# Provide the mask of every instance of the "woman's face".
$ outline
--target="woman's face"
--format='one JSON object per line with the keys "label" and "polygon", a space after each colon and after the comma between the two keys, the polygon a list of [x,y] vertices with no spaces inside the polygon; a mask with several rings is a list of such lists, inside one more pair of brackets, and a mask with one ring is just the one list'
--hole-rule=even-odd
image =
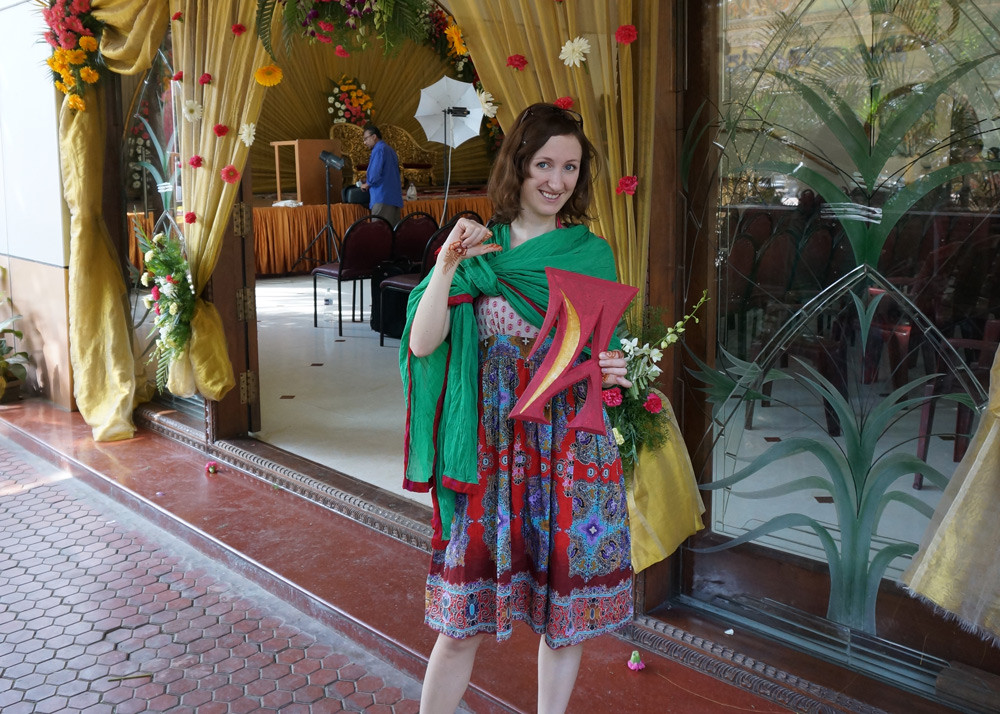
{"label": "woman's face", "polygon": [[558,135],[550,138],[532,157],[528,163],[527,174],[521,185],[520,204],[523,219],[545,219],[555,217],[572,195],[577,184],[582,156],[582,145],[573,135]]}

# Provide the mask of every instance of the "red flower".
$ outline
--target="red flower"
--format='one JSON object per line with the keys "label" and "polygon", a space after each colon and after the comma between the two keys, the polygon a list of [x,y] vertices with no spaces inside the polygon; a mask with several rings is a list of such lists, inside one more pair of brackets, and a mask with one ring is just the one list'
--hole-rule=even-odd
{"label": "red flower", "polygon": [[227,125],[222,124],[217,124],[212,128],[216,136],[221,138],[227,134],[229,130]]}
{"label": "red flower", "polygon": [[659,396],[653,392],[650,392],[643,406],[649,413],[656,414],[660,413],[662,409],[662,402]]}
{"label": "red flower", "polygon": [[574,100],[568,96],[564,96],[566,97],[561,97],[555,100],[553,104],[563,110],[568,110],[572,108],[574,104]]}
{"label": "red flower", "polygon": [[153,285],[151,289],[151,294],[154,301],[158,301],[160,298],[160,292],[158,286]]}
{"label": "red flower", "polygon": [[321,42],[327,44],[332,44],[332,38],[328,36],[321,33],[317,33],[315,37]]}
{"label": "red flower", "polygon": [[602,391],[602,398],[605,405],[610,407],[619,406],[622,402],[622,394],[620,388],[614,387],[616,388],[607,389]]}
{"label": "red flower", "polygon": [[179,11],[175,13],[174,13],[171,18],[172,21],[183,21],[183,13]]}
{"label": "red flower", "polygon": [[337,45],[335,48],[335,53],[337,56],[345,58],[350,56],[350,53],[341,45]]}
{"label": "red flower", "polygon": [[175,81],[182,81],[183,79],[183,71],[178,70],[171,78]]}
{"label": "red flower", "polygon": [[192,224],[196,222],[196,214],[190,211],[185,213],[184,218],[185,223]]}
{"label": "red flower", "polygon": [[624,176],[620,178],[615,192],[619,195],[623,193],[630,195],[635,195],[638,180],[636,176]]}
{"label": "red flower", "polygon": [[157,302],[158,303],[154,303],[154,310],[156,315],[160,315],[161,313],[159,303]]}
{"label": "red flower", "polygon": [[636,40],[638,36],[637,30],[634,25],[622,25],[615,31],[615,38],[617,43],[624,44],[630,44]]}
{"label": "red flower", "polygon": [[518,71],[523,71],[527,64],[526,58],[523,55],[516,54],[508,56],[506,66],[511,67]]}
{"label": "red flower", "polygon": [[319,20],[316,25],[322,30],[326,32],[332,33],[336,30],[336,26],[334,24],[324,20]]}
{"label": "red flower", "polygon": [[232,24],[232,31],[235,36],[239,36],[245,33],[247,29],[244,25],[240,23]]}
{"label": "red flower", "polygon": [[169,274],[165,276],[166,283],[167,282],[171,284],[177,284],[177,280],[170,274]]}
{"label": "red flower", "polygon": [[202,74],[199,78],[198,83],[201,85],[206,85],[212,83],[212,75],[206,72]]}
{"label": "red flower", "polygon": [[230,184],[236,183],[240,177],[240,172],[231,164],[221,168],[220,175],[223,181]]}
{"label": "red flower", "polygon": [[200,168],[203,164],[203,158],[199,155],[194,155],[189,158],[188,162],[190,166],[194,168]]}
{"label": "red flower", "polygon": [[207,461],[205,468],[206,474],[210,474],[209,475],[217,473],[219,468],[217,462],[213,461]]}

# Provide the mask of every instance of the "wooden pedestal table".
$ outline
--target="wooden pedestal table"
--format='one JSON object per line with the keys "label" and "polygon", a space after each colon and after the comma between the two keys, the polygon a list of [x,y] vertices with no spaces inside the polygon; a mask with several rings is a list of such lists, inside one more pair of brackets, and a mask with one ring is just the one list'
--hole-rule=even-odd
{"label": "wooden pedestal table", "polygon": [[[275,158],[277,202],[282,200],[280,157],[280,147],[290,146],[294,147],[294,162],[296,181],[296,200],[305,205],[326,204],[326,166],[319,156],[322,151],[328,151],[336,155],[341,155],[341,142],[336,139],[298,139],[294,140],[269,142],[274,148]],[[342,172],[338,170],[330,170],[330,203],[340,203],[341,193],[343,179]]]}

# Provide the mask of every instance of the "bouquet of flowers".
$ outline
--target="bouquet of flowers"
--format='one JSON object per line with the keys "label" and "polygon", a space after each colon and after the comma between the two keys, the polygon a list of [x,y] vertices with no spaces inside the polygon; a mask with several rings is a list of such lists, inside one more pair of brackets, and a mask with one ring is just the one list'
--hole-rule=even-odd
{"label": "bouquet of flowers", "polygon": [[195,304],[195,294],[187,260],[180,240],[172,235],[157,233],[149,240],[137,226],[139,243],[143,253],[144,269],[140,277],[142,285],[151,288],[150,293],[143,300],[146,308],[155,312],[154,329],[159,332],[150,360],[157,360],[156,378],[157,388],[162,391],[166,383],[170,363],[184,352],[191,337],[191,325]]}
{"label": "bouquet of flowers", "polygon": [[340,123],[347,122],[362,126],[372,121],[374,114],[372,97],[366,92],[366,87],[355,78],[348,78],[345,74],[335,84],[333,91],[327,95],[328,107],[328,112],[333,115],[333,123]]}
{"label": "bouquet of flowers", "polygon": [[91,14],[90,0],[50,0],[41,12],[49,29],[43,37],[53,48],[53,53],[46,62],[55,75],[55,87],[68,97],[69,108],[79,111],[87,110],[84,95],[86,87],[99,81],[103,65],[99,50],[99,39],[104,25]]}
{"label": "bouquet of flowers", "polygon": [[613,429],[613,435],[618,445],[624,469],[627,474],[632,474],[642,447],[654,449],[662,445],[668,436],[668,421],[662,412],[664,396],[651,385],[662,371],[658,365],[663,356],[663,351],[679,340],[689,319],[699,323],[695,313],[708,299],[706,290],[688,314],[672,326],[664,329],[660,320],[653,314],[647,315],[641,337],[623,336],[621,345],[627,361],[627,377],[633,385],[625,391],[618,387],[603,390],[603,398]]}

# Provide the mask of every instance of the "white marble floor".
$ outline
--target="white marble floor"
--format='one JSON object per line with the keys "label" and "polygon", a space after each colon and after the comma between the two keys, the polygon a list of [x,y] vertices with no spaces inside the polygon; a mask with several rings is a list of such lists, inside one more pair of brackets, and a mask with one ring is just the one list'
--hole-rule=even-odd
{"label": "white marble floor", "polygon": [[[384,346],[379,345],[379,334],[368,326],[370,295],[367,283],[364,289],[364,321],[352,323],[346,314],[342,338],[337,335],[336,282],[319,279],[320,327],[313,327],[312,277],[304,276],[258,280],[257,285],[257,304],[262,427],[256,438],[413,500],[430,505],[430,496],[402,490],[402,451],[405,417],[398,361],[399,341],[387,338]],[[343,284],[344,310],[351,309],[351,283]]]}

